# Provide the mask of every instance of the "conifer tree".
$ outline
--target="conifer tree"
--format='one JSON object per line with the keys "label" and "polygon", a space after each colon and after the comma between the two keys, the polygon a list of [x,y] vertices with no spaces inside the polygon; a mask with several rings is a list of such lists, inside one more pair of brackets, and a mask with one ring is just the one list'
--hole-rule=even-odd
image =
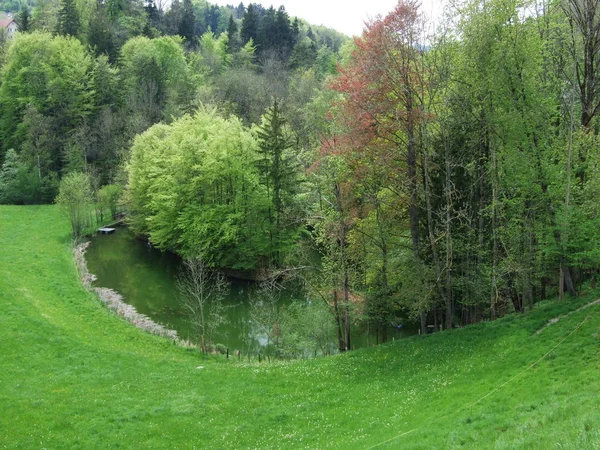
{"label": "conifer tree", "polygon": [[17,21],[19,27],[19,31],[23,33],[29,31],[30,25],[29,21],[31,14],[28,6],[24,2],[22,5],[16,21]]}
{"label": "conifer tree", "polygon": [[89,21],[87,33],[87,43],[94,51],[96,55],[104,54],[108,56],[110,61],[113,62],[116,60],[118,53],[118,45],[114,27],[109,18],[105,6],[99,4],[91,15]]}
{"label": "conifer tree", "polygon": [[179,24],[178,34],[185,39],[187,44],[192,47],[195,35],[195,28],[196,20],[194,11],[193,6],[191,0],[183,0],[183,9],[180,23]]}
{"label": "conifer tree", "polygon": [[160,20],[160,15],[155,3],[154,0],[145,0],[146,5],[144,8],[147,14],[147,22],[146,26],[150,28],[154,27],[158,27]]}
{"label": "conifer tree", "polygon": [[280,56],[287,58],[293,46],[293,34],[288,15],[284,6],[280,6],[275,15],[274,39],[275,45]]}
{"label": "conifer tree", "polygon": [[220,34],[219,25],[219,21],[221,13],[220,8],[216,5],[212,5],[206,9],[205,18],[206,29],[210,28],[211,31],[217,35]]}
{"label": "conifer tree", "polygon": [[297,17],[295,17],[292,26],[292,31],[291,29],[292,38],[292,42],[295,44],[297,42],[300,32],[299,26],[299,22]]}
{"label": "conifer tree", "polygon": [[276,47],[277,43],[275,35],[276,33],[276,11],[272,6],[266,10],[264,15],[261,20],[259,28],[258,39],[257,43],[260,53],[263,53]]}
{"label": "conifer tree", "polygon": [[179,25],[182,19],[182,6],[180,0],[173,0],[168,10],[164,16],[164,27],[166,34],[170,35],[174,35],[178,34],[179,30]]}
{"label": "conifer tree", "polygon": [[290,243],[294,230],[284,218],[286,208],[291,206],[297,187],[297,164],[291,151],[294,146],[294,142],[287,128],[287,122],[283,115],[276,99],[273,105],[263,117],[263,122],[256,132],[262,157],[258,164],[262,177],[262,182],[266,188],[270,203],[269,210],[271,257],[275,263],[279,263],[284,249]]}
{"label": "conifer tree", "polygon": [[255,44],[258,44],[259,24],[260,22],[259,17],[254,4],[249,4],[246,13],[242,21],[241,34],[241,39],[244,46],[251,38]]}
{"label": "conifer tree", "polygon": [[57,33],[64,36],[77,36],[80,29],[80,18],[74,0],[62,0],[60,9],[58,14]]}
{"label": "conifer tree", "polygon": [[246,9],[242,1],[235,9],[236,19],[242,19],[245,13]]}
{"label": "conifer tree", "polygon": [[233,15],[231,15],[229,21],[227,32],[228,39],[227,50],[229,54],[235,53],[239,48],[238,28],[236,23],[234,19],[233,20]]}

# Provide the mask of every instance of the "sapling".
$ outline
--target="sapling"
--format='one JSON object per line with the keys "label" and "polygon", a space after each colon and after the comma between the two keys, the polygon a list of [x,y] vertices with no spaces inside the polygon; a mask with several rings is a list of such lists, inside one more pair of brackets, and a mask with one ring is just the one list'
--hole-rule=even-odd
{"label": "sapling", "polygon": [[198,344],[200,351],[207,353],[213,344],[217,329],[220,325],[226,322],[224,312],[225,308],[223,301],[230,285],[223,274],[207,266],[204,260],[200,258],[185,259],[180,275],[177,281],[177,286],[182,296],[184,305],[188,312],[190,319],[199,339]]}

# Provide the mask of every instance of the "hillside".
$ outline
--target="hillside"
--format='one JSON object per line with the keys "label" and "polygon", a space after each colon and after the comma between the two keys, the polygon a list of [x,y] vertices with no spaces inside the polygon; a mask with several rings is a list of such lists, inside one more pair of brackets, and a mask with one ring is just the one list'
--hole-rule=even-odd
{"label": "hillside", "polygon": [[[261,365],[200,358],[196,352],[176,347],[166,340],[145,334],[108,312],[80,285],[72,259],[68,225],[55,207],[1,207],[0,215],[0,447],[7,448],[374,448],[578,448],[600,448],[600,413],[597,406],[600,399],[600,305],[577,309],[596,299],[592,294],[562,303],[546,302],[528,313],[470,327],[327,358]],[[545,328],[549,320],[569,312],[574,312]]]}

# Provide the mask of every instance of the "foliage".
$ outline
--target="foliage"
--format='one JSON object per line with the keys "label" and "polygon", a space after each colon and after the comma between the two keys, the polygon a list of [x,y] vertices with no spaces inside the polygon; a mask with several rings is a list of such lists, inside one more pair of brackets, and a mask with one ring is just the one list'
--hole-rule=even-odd
{"label": "foliage", "polygon": [[74,0],[61,0],[61,6],[58,12],[57,33],[63,36],[68,36],[77,37],[80,30],[80,20],[76,5]]}
{"label": "foliage", "polygon": [[93,50],[96,55],[107,55],[111,62],[115,62],[117,58],[119,45],[117,33],[114,24],[110,19],[108,15],[104,4],[97,4],[95,9],[90,16],[87,33],[87,43]]}
{"label": "foliage", "polygon": [[176,250],[186,257],[202,257],[211,266],[250,269],[260,266],[262,259],[268,255],[267,229],[268,225],[265,219],[266,201],[255,166],[258,156],[255,141],[236,118],[224,119],[209,111],[200,111],[193,117],[187,116],[169,125],[157,125],[136,138],[127,170],[129,178],[128,187],[129,220],[135,232],[148,235],[157,248]]}
{"label": "foliage", "polygon": [[322,302],[318,301],[295,301],[283,310],[281,316],[282,351],[284,356],[295,358],[317,355],[327,356],[335,352],[336,346],[336,330],[334,321],[329,307]]}
{"label": "foliage", "polygon": [[13,149],[9,149],[6,153],[0,174],[0,204],[27,204],[34,203],[37,195],[40,188],[39,181],[31,171],[29,171],[26,165],[22,163],[18,154]]}
{"label": "foliage", "polygon": [[[72,171],[92,173],[95,191],[124,177],[123,166],[129,166],[130,188],[124,192],[135,231],[151,236],[160,248],[203,258],[211,265],[251,269],[296,264],[299,239],[310,241],[323,258],[308,278],[333,314],[340,349],[349,348],[351,323],[383,333],[393,317],[407,316],[440,330],[531,308],[550,293],[573,295],[600,272],[597,244],[598,101],[598,20],[594,13],[597,1],[469,0],[447,12],[447,19],[431,34],[416,0],[402,0],[386,15],[367,22],[362,36],[350,41],[334,31],[290,17],[284,8],[256,4],[218,7],[204,0],[164,3],[111,0],[102,3],[40,0],[33,6],[29,33],[20,34],[3,55],[0,92],[0,159],[5,169],[2,202],[43,203],[55,198],[59,179]],[[78,38],[46,34],[75,21],[79,16]],[[180,118],[200,108],[197,118]]]}
{"label": "foliage", "polygon": [[282,339],[281,320],[282,313],[281,308],[281,293],[283,286],[276,278],[271,278],[261,282],[258,289],[251,296],[250,310],[249,314],[250,320],[257,328],[261,334],[267,338],[265,349],[267,355],[281,356],[283,337]]}
{"label": "foliage", "polygon": [[89,85],[89,72],[91,61],[83,46],[77,39],[70,37],[53,36],[43,33],[35,32],[18,36],[8,50],[7,62],[2,68],[1,76],[3,81],[0,87],[0,138],[5,146],[19,149],[27,132],[21,121],[26,109],[34,107],[41,115],[55,117],[53,135],[56,142],[49,157],[55,170],[61,169],[60,147],[66,136],[81,123],[83,119],[89,115],[91,107]]}
{"label": "foliage", "polygon": [[191,0],[183,0],[183,8],[182,13],[181,20],[179,24],[178,33],[181,37],[185,39],[187,46],[194,47],[195,28],[195,24],[196,20]]}
{"label": "foliage", "polygon": [[15,19],[18,25],[20,33],[24,33],[30,31],[30,26],[31,12],[29,7],[26,3],[22,3],[20,9],[19,13]]}
{"label": "foliage", "polygon": [[257,163],[261,178],[261,183],[265,188],[269,203],[268,217],[269,223],[269,252],[274,263],[280,265],[283,261],[283,256],[288,253],[298,239],[298,235],[302,222],[301,212],[296,209],[296,196],[300,182],[299,171],[299,162],[294,140],[276,100],[273,105],[264,115],[261,125],[254,130],[258,141],[260,152],[260,158]]}
{"label": "foliage", "polygon": [[83,234],[90,221],[89,213],[92,202],[91,180],[88,174],[73,172],[64,177],[60,182],[59,193],[56,199],[56,203],[67,213],[70,221],[72,235],[74,239],[80,238]]}
{"label": "foliage", "polygon": [[123,47],[121,51],[121,70],[124,83],[125,97],[135,134],[143,131],[152,125],[162,120],[167,120],[174,116],[179,117],[191,100],[190,95],[190,76],[181,40],[177,38],[165,37],[150,39],[141,36],[129,40]]}
{"label": "foliage", "polygon": [[109,210],[113,219],[117,217],[119,203],[122,193],[122,186],[114,184],[103,186],[98,192],[98,201],[102,207]]}

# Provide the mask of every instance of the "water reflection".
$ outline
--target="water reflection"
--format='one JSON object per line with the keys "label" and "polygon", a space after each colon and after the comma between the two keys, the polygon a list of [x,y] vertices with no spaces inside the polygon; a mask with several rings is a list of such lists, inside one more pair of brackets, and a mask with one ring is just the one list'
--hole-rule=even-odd
{"label": "water reflection", "polygon": [[[190,323],[176,286],[176,279],[182,264],[180,258],[173,254],[160,252],[135,237],[127,227],[119,227],[114,234],[93,236],[86,255],[89,271],[97,276],[96,285],[113,289],[120,293],[128,303],[135,307],[137,311],[148,316],[158,323],[177,331],[181,338],[195,341],[196,336]],[[260,325],[253,323],[250,304],[251,296],[257,289],[256,283],[230,278],[230,290],[224,301],[226,322],[220,326],[215,340],[230,349],[232,353],[236,350],[243,352],[256,352],[270,343],[269,337]],[[307,300],[302,290],[296,287],[285,290],[279,295],[278,306],[285,307],[295,300]],[[402,337],[415,332],[409,328],[399,329],[390,326],[390,339]],[[353,337],[354,348],[366,346],[368,341],[366,334],[355,333]],[[371,337],[371,344],[376,341]]]}

